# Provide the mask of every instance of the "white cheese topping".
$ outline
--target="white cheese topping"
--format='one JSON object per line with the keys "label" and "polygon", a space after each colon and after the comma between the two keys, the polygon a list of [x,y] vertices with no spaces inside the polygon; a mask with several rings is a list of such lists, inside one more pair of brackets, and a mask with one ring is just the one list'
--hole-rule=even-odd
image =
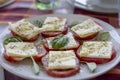
{"label": "white cheese topping", "polygon": [[77,25],[72,27],[71,30],[77,34],[82,38],[86,37],[87,36],[91,35],[102,30],[102,27],[100,26],[92,20],[90,19],[87,20]]}
{"label": "white cheese topping", "polygon": [[32,38],[40,33],[39,30],[40,29],[29,22],[25,19],[23,19],[15,23],[11,23],[10,21],[9,25],[10,29],[16,33],[17,34],[24,38],[30,39],[31,38]]}
{"label": "white cheese topping", "polygon": [[79,54],[81,57],[85,57],[98,58],[111,58],[112,52],[112,42],[106,41],[87,41],[85,42],[84,42],[82,46]]}
{"label": "white cheese topping", "polygon": [[76,67],[76,62],[75,58],[76,58],[75,54],[73,50],[70,50],[66,51],[50,51],[49,53],[48,66],[49,69],[71,69]]}
{"label": "white cheese topping", "polygon": [[44,22],[42,27],[44,30],[45,31],[63,31],[66,24],[66,19],[61,19],[57,17],[47,17]]}
{"label": "white cheese topping", "polygon": [[[77,43],[73,36],[71,32],[70,32],[64,36],[67,37],[68,37],[69,41],[68,44],[61,48],[59,49],[65,49],[78,47],[79,44]],[[46,38],[49,48],[52,49],[52,45],[51,41],[52,41],[54,37],[49,37],[51,38]]]}
{"label": "white cheese topping", "polygon": [[6,53],[8,56],[17,57],[28,57],[37,55],[38,53],[34,44],[35,43],[21,42],[12,42],[6,45],[5,46]]}

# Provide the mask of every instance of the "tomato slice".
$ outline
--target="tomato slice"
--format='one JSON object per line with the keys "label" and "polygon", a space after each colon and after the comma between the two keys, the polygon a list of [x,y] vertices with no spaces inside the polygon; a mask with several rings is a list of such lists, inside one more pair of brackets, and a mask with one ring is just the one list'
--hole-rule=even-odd
{"label": "tomato slice", "polygon": [[60,34],[66,34],[68,30],[68,27],[66,26],[63,31],[55,31],[43,32],[40,34],[45,38],[52,37],[56,36]]}
{"label": "tomato slice", "polygon": [[44,46],[47,51],[53,50],[57,51],[58,50],[77,50],[79,48],[80,44],[77,40],[76,41],[78,45],[77,47],[73,47],[65,49],[59,49],[49,48],[47,41],[45,43],[44,41]]}
{"label": "tomato slice", "polygon": [[12,32],[13,36],[18,36],[22,38],[23,42],[24,41],[32,42],[38,39],[39,35],[39,34],[35,36],[34,37],[29,39],[25,38],[24,38],[17,34],[13,31],[11,29],[11,34]]}
{"label": "tomato slice", "polygon": [[54,77],[65,77],[72,76],[76,74],[80,71],[80,65],[78,60],[77,59],[76,57],[76,64],[77,64],[76,68],[72,69],[64,70],[52,70],[48,69],[47,65],[48,63],[47,59],[48,61],[48,55],[47,55],[43,57],[42,60],[43,65],[47,74]]}
{"label": "tomato slice", "polygon": [[[38,46],[37,44],[37,48],[38,54],[37,56],[33,56],[34,60],[37,61],[41,61],[41,58],[46,55],[47,52],[43,46]],[[5,59],[10,62],[18,62],[23,60],[24,58],[19,57],[21,58],[17,57],[15,58],[7,55],[5,51],[4,54],[3,54]]]}
{"label": "tomato slice", "polygon": [[116,55],[116,53],[115,49],[112,49],[112,54],[110,59],[102,58],[92,58],[84,57],[80,57],[79,53],[80,49],[78,49],[76,53],[76,55],[80,61],[91,62],[95,62],[97,64],[101,64],[106,63],[114,59]]}
{"label": "tomato slice", "polygon": [[3,55],[6,60],[10,62],[18,62],[23,60],[25,58],[14,58],[10,56],[9,57],[6,53],[6,51],[4,51]]}
{"label": "tomato slice", "polygon": [[94,38],[98,35],[99,32],[97,32],[93,34],[82,38],[76,34],[76,33],[72,31],[73,34],[75,39],[82,40],[90,40]]}
{"label": "tomato slice", "polygon": [[50,70],[47,68],[45,68],[46,71],[48,75],[55,77],[66,77],[74,75],[80,71],[80,68],[78,66],[75,68],[70,70],[60,71],[54,70]]}
{"label": "tomato slice", "polygon": [[[98,35],[99,32],[97,32],[88,36],[84,37],[81,37],[74,32],[72,31],[73,34],[75,39],[82,40],[90,40],[94,38]],[[96,21],[94,21],[95,23],[102,27],[101,24]]]}
{"label": "tomato slice", "polygon": [[43,46],[37,45],[36,48],[37,46],[38,55],[37,56],[33,56],[34,60],[37,61],[41,61],[41,58],[45,56],[47,52]]}

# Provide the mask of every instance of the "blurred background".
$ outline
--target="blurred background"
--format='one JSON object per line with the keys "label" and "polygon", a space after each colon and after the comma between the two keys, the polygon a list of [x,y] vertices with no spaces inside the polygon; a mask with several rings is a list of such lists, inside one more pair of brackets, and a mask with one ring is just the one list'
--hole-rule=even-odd
{"label": "blurred background", "polygon": [[[118,17],[118,9],[117,5],[118,7],[117,1],[119,0],[0,0],[0,16],[1,16],[0,20],[1,22],[4,21],[2,22],[9,21],[15,21],[19,20],[23,18],[39,15],[46,14],[51,14],[56,13],[57,10],[57,13],[61,13],[60,12],[64,14],[65,13],[72,14],[70,13],[75,14],[82,14],[98,18],[104,20],[112,25],[115,25],[113,26],[118,27],[118,25],[119,24],[115,23],[119,21],[115,18]],[[63,7],[62,8],[67,8],[65,9],[70,10],[71,8],[71,12],[66,12],[65,10],[61,9],[61,5],[61,3]],[[62,4],[67,4],[66,6]],[[59,11],[60,8],[61,10]],[[72,5],[71,3],[72,1]],[[73,6],[74,4],[74,8]],[[108,19],[109,17],[109,21]],[[102,17],[99,17],[100,16]]]}

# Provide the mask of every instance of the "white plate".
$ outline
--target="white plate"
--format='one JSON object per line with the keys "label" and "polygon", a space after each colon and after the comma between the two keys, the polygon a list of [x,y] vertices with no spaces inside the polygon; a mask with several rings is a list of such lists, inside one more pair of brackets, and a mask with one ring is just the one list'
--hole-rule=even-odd
{"label": "white plate", "polygon": [[95,12],[106,13],[117,13],[118,11],[118,4],[117,0],[108,0],[110,1],[104,0],[76,0],[75,5],[76,7],[86,10]]}
{"label": "white plate", "polygon": [[[15,63],[11,63],[7,61],[4,59],[2,54],[3,54],[4,49],[2,43],[6,37],[10,36],[10,32],[6,27],[6,29],[0,36],[0,44],[1,42],[0,47],[1,47],[0,52],[1,50],[0,58],[0,62],[3,68],[4,68],[8,71],[14,74],[27,79],[35,79],[50,80],[69,80],[84,79],[89,79],[100,75],[106,72],[111,69],[115,66],[116,66],[120,59],[120,48],[119,50],[120,45],[119,45],[118,41],[114,40],[113,38],[114,38],[112,34],[110,41],[111,40],[113,42],[115,49],[117,52],[117,56],[110,62],[105,64],[99,65],[98,65],[97,69],[94,73],[90,73],[88,69],[85,65],[81,65],[81,68],[80,73],[77,74],[73,76],[64,78],[57,78],[49,76],[43,71],[45,70],[41,70],[39,75],[35,75],[32,70],[31,68],[32,64],[31,60],[27,59],[23,61]],[[33,22],[35,20],[40,19],[44,20],[46,17],[51,16],[55,16],[65,18],[67,18],[68,22],[68,24],[69,24],[74,21],[81,21],[91,18],[98,22],[103,26],[104,30],[104,31],[108,31],[112,32],[110,31],[116,32],[114,28],[110,25],[102,21],[95,18],[90,17],[81,15],[71,15],[73,14],[69,15],[68,14],[66,15],[61,15],[56,14],[52,15],[42,15],[30,18],[27,19],[31,22]],[[117,36],[117,33],[116,34]]]}

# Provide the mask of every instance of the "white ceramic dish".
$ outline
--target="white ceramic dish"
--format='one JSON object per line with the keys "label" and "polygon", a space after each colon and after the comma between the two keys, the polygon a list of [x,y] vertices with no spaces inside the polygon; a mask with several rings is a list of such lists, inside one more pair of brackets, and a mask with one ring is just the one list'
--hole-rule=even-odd
{"label": "white ceramic dish", "polygon": [[74,0],[76,1],[75,4],[76,7],[89,11],[97,12],[104,13],[118,13],[118,4],[117,0],[108,0],[110,1],[106,0]]}
{"label": "white ceramic dish", "polygon": [[[30,18],[27,19],[31,22],[33,22],[35,20],[40,19],[44,20],[46,17],[51,16],[55,16],[65,18],[67,18],[68,22],[68,24],[69,24],[74,21],[81,21],[91,18],[96,21],[99,22],[104,29],[103,31],[109,31],[111,35],[111,39],[110,40],[112,41],[116,51],[117,51],[116,57],[110,62],[106,63],[107,64],[98,65],[98,66],[95,72],[93,73],[89,72],[88,67],[87,69],[86,65],[81,65],[81,68],[80,73],[77,74],[73,76],[64,78],[57,78],[49,76],[43,71],[45,70],[41,70],[39,75],[35,75],[32,70],[31,68],[32,66],[32,61],[28,59],[26,59],[23,61],[15,63],[11,63],[7,61],[3,58],[3,53],[4,51],[3,44],[2,44],[5,38],[11,35],[9,30],[8,29],[7,27],[4,32],[0,35],[0,62],[3,68],[4,68],[8,71],[14,74],[24,78],[27,79],[33,79],[31,80],[35,79],[50,80],[71,80],[82,79],[86,80],[84,79],[89,79],[95,77],[96,77],[106,72],[111,69],[119,63],[120,57],[120,51],[119,46],[120,48],[120,42],[115,39],[115,37],[119,37],[114,28],[110,25],[102,21],[95,18],[90,17],[81,15],[61,15],[55,14],[53,15],[42,15]],[[115,32],[114,36],[113,37],[113,32]]]}

